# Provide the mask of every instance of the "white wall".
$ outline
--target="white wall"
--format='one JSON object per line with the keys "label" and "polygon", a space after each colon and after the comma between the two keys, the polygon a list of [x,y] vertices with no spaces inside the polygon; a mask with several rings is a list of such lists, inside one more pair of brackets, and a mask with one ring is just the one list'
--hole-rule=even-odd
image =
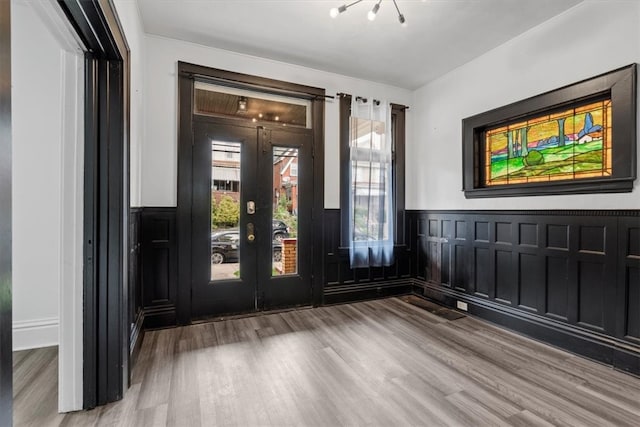
{"label": "white wall", "polygon": [[[326,89],[326,94],[333,95],[342,92],[373,97],[400,104],[410,105],[411,91],[307,68],[212,48],[176,40],[147,35],[145,42],[146,54],[144,98],[145,125],[142,158],[142,205],[147,206],[176,206],[177,170],[177,60],[206,66],[287,81]],[[338,127],[339,108],[337,100],[327,101],[325,107],[325,208],[339,208],[339,135]]]}
{"label": "white wall", "polygon": [[130,205],[136,207],[142,206],[141,185],[141,157],[144,134],[144,90],[145,50],[144,45],[145,37],[137,2],[133,0],[116,0],[114,3],[123,29],[125,33],[130,52],[130,64],[131,70],[130,81],[130,163]]}
{"label": "white wall", "polygon": [[16,0],[12,2],[12,70],[13,180],[13,278],[14,350],[47,346],[58,344],[58,395],[60,412],[82,409],[82,333],[83,225],[84,55],[81,43],[55,0],[26,1]]}
{"label": "white wall", "polygon": [[62,64],[61,51],[56,39],[52,37],[30,6],[23,2],[12,2],[12,93],[13,163],[13,289],[14,349],[20,349],[58,344],[59,298],[61,263],[60,251],[61,171],[62,130],[61,121],[61,70]]}
{"label": "white wall", "polygon": [[413,127],[407,149],[407,208],[419,209],[640,209],[640,184],[636,181],[633,193],[481,199],[465,199],[462,191],[461,143],[462,119],[621,67],[640,60],[640,3],[628,1],[587,1],[573,8],[451,72],[416,91],[412,105]]}

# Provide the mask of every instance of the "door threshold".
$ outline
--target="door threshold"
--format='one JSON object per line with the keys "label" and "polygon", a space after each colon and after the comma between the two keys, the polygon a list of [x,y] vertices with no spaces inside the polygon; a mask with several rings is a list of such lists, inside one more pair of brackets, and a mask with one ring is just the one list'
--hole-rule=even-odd
{"label": "door threshold", "polygon": [[269,315],[282,313],[295,311],[312,309],[314,307],[311,305],[304,306],[300,306],[288,308],[270,310],[266,311],[258,311],[222,316],[218,316],[204,317],[192,320],[191,325],[206,323],[216,322],[230,320],[247,318],[252,317],[257,317],[265,315]]}

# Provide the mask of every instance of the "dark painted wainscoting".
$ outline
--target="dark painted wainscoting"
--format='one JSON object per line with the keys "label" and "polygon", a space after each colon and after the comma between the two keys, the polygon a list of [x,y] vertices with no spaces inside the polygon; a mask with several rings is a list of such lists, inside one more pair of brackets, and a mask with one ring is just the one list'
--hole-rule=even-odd
{"label": "dark painted wainscoting", "polygon": [[[145,207],[138,210],[132,218],[132,222],[139,221],[139,235],[131,237],[131,271],[139,271],[139,286],[130,286],[140,291],[135,298],[141,302],[139,311],[132,307],[132,330],[141,325],[145,328],[156,328],[176,326],[176,303],[178,283],[176,209],[169,207],[155,208]],[[339,247],[340,237],[340,212],[336,209],[324,210],[324,285],[321,290],[322,304],[330,304],[399,295],[412,293],[414,287],[412,269],[413,255],[410,245],[399,245],[396,249],[398,260],[393,266],[364,269],[350,269],[349,264],[348,249]],[[140,241],[140,263],[135,267],[134,242]],[[412,231],[411,224],[407,224],[405,239],[409,242],[408,236],[415,235]]]}
{"label": "dark painted wainscoting", "polygon": [[144,313],[142,301],[142,265],[141,252],[142,248],[141,231],[141,218],[142,208],[135,207],[130,208],[129,221],[129,257],[128,261],[129,267],[129,282],[128,291],[129,311],[128,316],[130,328],[130,365],[130,371],[133,367],[132,364],[136,360],[144,335],[143,320],[144,322]]}
{"label": "dark painted wainscoting", "polygon": [[454,307],[458,300],[468,303],[469,312],[547,342],[624,370],[640,374],[640,211],[407,211],[407,222],[416,229],[415,243],[416,285],[422,288],[417,293]]}
{"label": "dark painted wainscoting", "polygon": [[340,209],[324,209],[324,247],[325,251],[324,264],[324,275],[323,304],[329,304],[400,295],[411,293],[413,289],[412,272],[412,263],[414,259],[411,248],[412,224],[407,224],[403,241],[409,242],[405,245],[397,245],[395,249],[396,257],[396,262],[388,267],[378,267],[351,269],[350,266],[348,248],[340,248]]}
{"label": "dark painted wainscoting", "polygon": [[[406,211],[403,244],[396,247],[397,262],[393,266],[351,270],[347,248],[340,247],[340,210],[324,209],[324,275],[321,305],[409,294],[414,294],[455,307],[457,301],[467,302],[470,313],[538,339],[640,376],[640,211]],[[140,271],[137,288],[140,293],[130,297],[140,302],[140,309],[132,308],[132,334],[136,327],[153,328],[175,326],[178,279],[176,213],[175,208],[143,208],[132,216],[132,222],[139,221],[139,233],[130,240],[140,242],[138,256],[133,248],[131,255],[132,271]]]}
{"label": "dark painted wainscoting", "polygon": [[144,328],[158,328],[176,325],[176,303],[178,279],[177,274],[177,246],[176,223],[176,209],[172,207],[165,208],[146,207],[141,210],[140,220],[141,260],[141,296]]}

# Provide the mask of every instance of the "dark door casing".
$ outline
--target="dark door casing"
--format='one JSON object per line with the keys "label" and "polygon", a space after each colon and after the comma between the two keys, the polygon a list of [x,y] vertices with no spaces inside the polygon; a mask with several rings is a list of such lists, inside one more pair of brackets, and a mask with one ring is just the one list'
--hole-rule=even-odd
{"label": "dark door casing", "polygon": [[129,189],[129,49],[111,2],[104,0],[85,1],[59,0],[60,6],[88,50],[85,56],[85,124],[84,193],[84,276],[83,407],[87,409],[121,399],[128,381],[129,365],[129,348],[128,297],[127,243],[128,237]]}
{"label": "dark door casing", "polygon": [[[253,90],[261,89],[266,92],[307,99],[311,100],[312,129],[308,131],[310,156],[308,161],[310,165],[309,188],[308,196],[311,197],[309,219],[309,224],[301,227],[309,227],[310,236],[308,257],[310,261],[309,278],[311,285],[311,304],[317,305],[321,304],[324,272],[323,267],[323,248],[324,242],[322,236],[324,212],[324,112],[325,90],[308,86],[185,63],[178,61],[178,103],[179,115],[178,138],[178,200],[176,213],[178,270],[178,282],[185,285],[178,286],[176,307],[178,324],[183,325],[190,324],[194,313],[192,305],[192,248],[192,210],[194,198],[193,178],[194,138],[194,80],[210,81]],[[269,301],[268,294],[265,289],[265,303],[259,302],[258,306],[275,307]],[[263,135],[259,138],[269,138],[269,135]],[[269,282],[278,281],[269,277]],[[263,294],[259,292],[258,297],[263,298]]]}

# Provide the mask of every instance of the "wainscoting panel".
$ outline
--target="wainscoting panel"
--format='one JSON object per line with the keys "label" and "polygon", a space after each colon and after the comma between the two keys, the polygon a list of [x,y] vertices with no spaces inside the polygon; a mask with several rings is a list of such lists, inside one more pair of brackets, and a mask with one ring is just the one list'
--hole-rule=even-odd
{"label": "wainscoting panel", "polygon": [[144,330],[142,326],[144,315],[142,299],[142,261],[141,256],[142,252],[141,227],[141,218],[142,208],[135,207],[130,209],[129,220],[129,252],[128,269],[129,273],[128,288],[129,321],[130,329],[130,360],[135,361],[144,336]]}
{"label": "wainscoting panel", "polygon": [[479,296],[485,297],[489,297],[490,291],[490,284],[492,281],[491,268],[489,248],[480,246],[481,247],[474,247],[475,256],[474,257],[474,293]]}
{"label": "wainscoting panel", "polygon": [[[411,211],[407,213],[408,222],[418,229],[414,263],[417,267],[416,283],[426,285],[422,295],[455,305],[455,298],[483,306],[482,313],[492,310],[509,312],[508,326],[519,325],[526,330],[526,323],[513,321],[513,316],[531,319],[549,319],[550,324],[563,325],[560,329],[576,332],[585,339],[602,340],[603,347],[616,349],[598,358],[599,347],[589,356],[640,374],[640,233],[640,210],[623,211]],[[566,348],[579,353],[588,346],[574,338],[567,340]]]}
{"label": "wainscoting panel", "polygon": [[564,321],[568,321],[569,301],[569,261],[567,257],[553,256],[546,256],[545,284],[546,286],[546,314],[550,316]]}
{"label": "wainscoting panel", "polygon": [[511,305],[517,296],[517,287],[515,286],[513,260],[513,252],[509,250],[496,250],[495,255],[494,273],[495,275],[495,297],[496,299]]}
{"label": "wainscoting panel", "polygon": [[411,251],[411,237],[408,231],[412,229],[410,225],[406,227],[405,241],[407,245],[399,245],[395,247],[396,261],[392,266],[350,269],[348,248],[340,247],[340,209],[325,209],[324,213],[325,283],[323,291],[323,304],[330,304],[411,293],[413,288],[412,273],[412,263],[414,258]]}
{"label": "wainscoting panel", "polygon": [[172,326],[176,325],[177,269],[176,212],[174,208],[144,208],[141,215],[142,247],[142,299],[144,311],[144,328],[150,328]]}
{"label": "wainscoting panel", "polygon": [[619,223],[619,246],[618,269],[618,288],[622,290],[617,297],[617,306],[621,307],[617,321],[619,335],[630,341],[640,345],[640,218],[622,218]]}

